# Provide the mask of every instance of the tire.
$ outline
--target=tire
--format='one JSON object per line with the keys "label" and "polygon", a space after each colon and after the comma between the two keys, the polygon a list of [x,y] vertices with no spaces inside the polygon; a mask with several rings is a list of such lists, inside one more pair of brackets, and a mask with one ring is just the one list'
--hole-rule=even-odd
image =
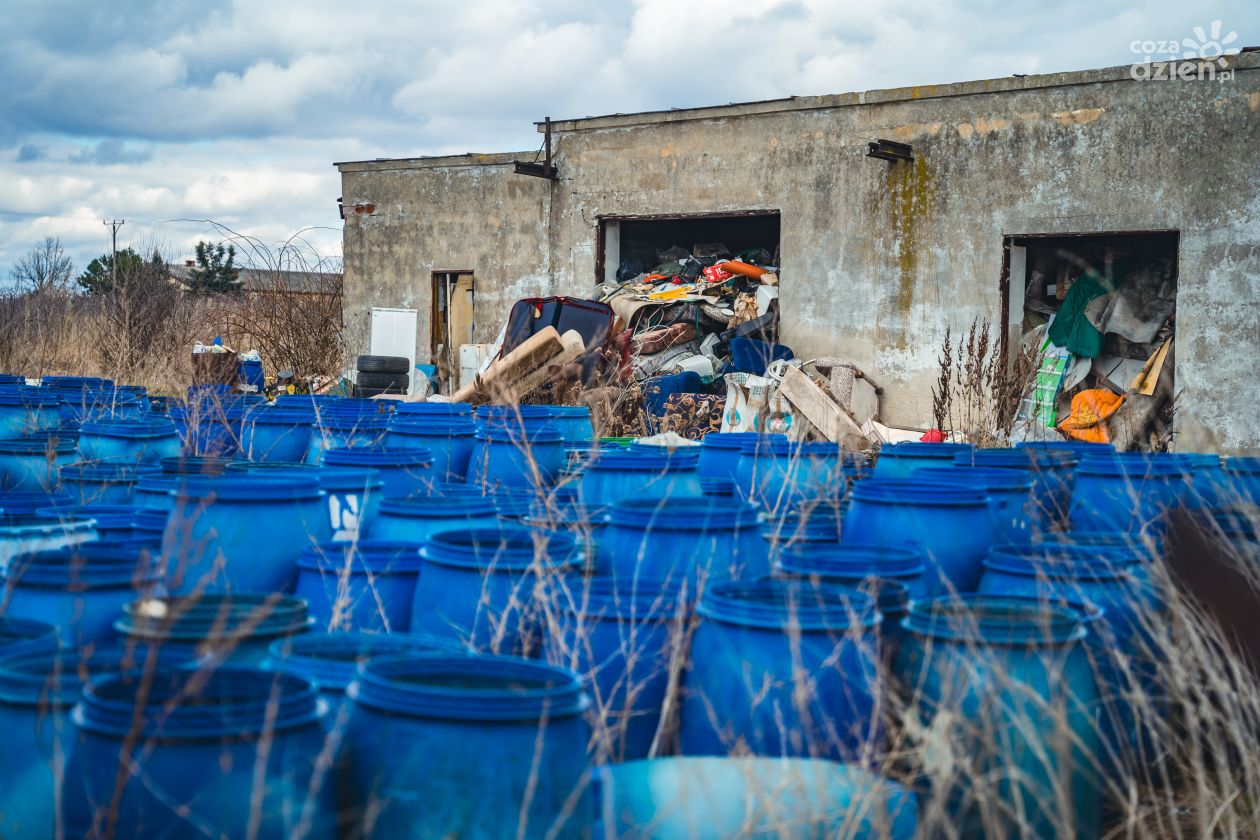
{"label": "tire", "polygon": [[410,361],[405,357],[361,355],[357,361],[357,368],[360,372],[390,374],[410,374]]}
{"label": "tire", "polygon": [[355,397],[368,398],[378,396],[384,394],[405,394],[405,389],[395,388],[372,388],[356,387],[354,393]]}
{"label": "tire", "polygon": [[404,373],[383,373],[367,372],[361,370],[358,375],[356,385],[365,388],[396,388],[405,392],[409,385],[409,376]]}

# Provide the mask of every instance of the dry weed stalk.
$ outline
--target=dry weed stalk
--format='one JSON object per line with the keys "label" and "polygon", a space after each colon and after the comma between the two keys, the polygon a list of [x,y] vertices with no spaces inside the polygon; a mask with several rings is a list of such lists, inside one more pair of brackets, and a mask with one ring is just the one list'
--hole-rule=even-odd
{"label": "dry weed stalk", "polygon": [[989,322],[973,321],[966,338],[953,345],[951,331],[947,328],[940,358],[937,384],[932,388],[934,420],[938,429],[947,435],[955,435],[982,447],[1004,446],[1008,444],[1021,401],[1031,391],[1037,371],[1036,353],[1030,348],[1021,348],[1012,361],[1004,357]]}

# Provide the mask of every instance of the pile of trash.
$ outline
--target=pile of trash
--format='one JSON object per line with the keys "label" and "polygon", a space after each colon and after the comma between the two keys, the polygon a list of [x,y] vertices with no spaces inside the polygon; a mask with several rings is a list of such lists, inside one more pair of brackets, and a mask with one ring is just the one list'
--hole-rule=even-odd
{"label": "pile of trash", "polygon": [[1069,281],[1043,289],[1045,278],[1034,276],[1027,293],[1026,319],[1035,325],[1024,337],[1024,347],[1034,350],[1037,361],[1034,384],[1020,406],[1016,440],[1042,437],[1044,428],[1055,429],[1069,439],[1092,443],[1112,443],[1121,449],[1165,447],[1172,419],[1176,282],[1174,269],[1165,259],[1132,265],[1120,262],[1106,270],[1090,268]]}
{"label": "pile of trash", "polygon": [[628,257],[619,265],[616,284],[604,284],[598,291],[599,300],[611,307],[618,320],[611,350],[620,359],[622,383],[635,383],[642,392],[647,431],[660,431],[662,418],[691,415],[689,438],[722,428],[721,404],[727,395],[726,377],[736,374],[761,377],[774,362],[793,359],[792,349],[777,343],[779,278],[776,257],[760,247],[732,253],[724,243],[707,243],[688,249],[678,245],[656,251],[657,263],[647,267],[640,258]]}

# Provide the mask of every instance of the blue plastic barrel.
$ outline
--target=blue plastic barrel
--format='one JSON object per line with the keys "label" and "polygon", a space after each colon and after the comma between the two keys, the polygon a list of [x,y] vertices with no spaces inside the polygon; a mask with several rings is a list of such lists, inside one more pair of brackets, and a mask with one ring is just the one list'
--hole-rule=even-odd
{"label": "blue plastic barrel", "polygon": [[397,402],[393,417],[397,418],[404,417],[421,418],[474,417],[473,407],[468,403],[426,401],[424,402]]}
{"label": "blue plastic barrel", "polygon": [[543,496],[544,490],[532,488],[510,487],[497,487],[486,497],[493,501],[497,516],[507,524],[517,524],[530,515],[534,508],[537,500]]}
{"label": "blue plastic barrel", "polygon": [[421,566],[419,542],[387,542],[362,540],[330,542],[308,547],[299,557],[296,596],[306,600],[317,626],[330,631],[362,630],[376,632],[406,632],[410,626],[412,603]]}
{"label": "blue plastic barrel", "polygon": [[1260,456],[1229,457],[1224,464],[1224,471],[1229,487],[1228,493],[1232,496],[1231,503],[1238,501],[1260,504]]}
{"label": "blue plastic barrel", "polygon": [[561,431],[562,437],[565,442],[570,444],[583,443],[590,440],[594,435],[590,408],[586,406],[566,406],[555,405],[548,406],[550,423]]}
{"label": "blue plastic barrel", "polygon": [[183,484],[194,476],[178,474],[160,473],[148,473],[139,475],[133,486],[132,493],[132,503],[139,506],[170,512],[176,507],[176,493]]}
{"label": "blue plastic barrel", "polygon": [[[373,633],[358,631],[337,632],[313,632],[275,642],[262,666],[292,673],[312,681],[335,712],[339,711],[347,688],[357,677],[360,666],[373,658],[410,654],[442,653],[447,654],[468,653],[456,641],[407,633]],[[345,734],[335,716],[329,720],[339,727],[331,733],[339,740]]]}
{"label": "blue plastic barrel", "polygon": [[74,441],[69,438],[29,437],[0,440],[0,488],[11,491],[47,491],[57,487],[59,471],[61,467],[79,460],[79,454]]}
{"label": "blue plastic barrel", "polygon": [[361,410],[349,411],[326,410],[319,413],[312,431],[305,461],[310,464],[318,465],[323,463],[323,454],[330,449],[359,446],[378,446],[385,438],[389,422],[389,415],[381,411],[366,408]]}
{"label": "blue plastic barrel", "polygon": [[374,811],[365,833],[366,838],[457,837],[466,840],[499,840],[506,830],[515,837],[573,840],[590,836],[593,815],[587,759],[588,728],[583,716],[589,701],[577,676],[566,670],[507,656],[434,656],[377,658],[364,665],[361,678],[346,690],[352,704],[345,743],[353,801]]}
{"label": "blue plastic barrel", "polygon": [[958,837],[1098,837],[1100,829],[1099,737],[1092,717],[1099,696],[1083,642],[1087,632],[1080,614],[1070,609],[1007,598],[974,595],[912,603],[903,627],[906,631],[896,665],[901,684],[916,687],[913,701],[907,712],[924,731],[932,732],[943,749],[924,810],[939,808]]}
{"label": "blue plastic barrel", "polygon": [[258,359],[240,359],[237,365],[238,386],[243,393],[256,393],[261,394],[265,386],[265,376],[262,361]]}
{"label": "blue plastic barrel", "polygon": [[309,451],[315,418],[314,412],[306,409],[264,405],[247,408],[242,419],[240,451],[241,457],[254,462],[301,462]]}
{"label": "blue plastic barrel", "polygon": [[1033,518],[1039,518],[1042,504],[1033,499],[1035,483],[1034,476],[1022,470],[955,465],[951,467],[939,467],[921,468],[914,473],[914,478],[938,482],[966,482],[983,491],[988,497],[995,523],[995,543],[1029,543],[1033,537]]}
{"label": "blue plastic barrel", "polygon": [[828,500],[797,505],[786,513],[767,516],[760,535],[770,544],[771,553],[776,555],[781,547],[798,543],[839,543],[844,506]]}
{"label": "blue plastic barrel", "polygon": [[139,465],[129,461],[109,461],[105,462],[79,462],[60,467],[59,476],[61,486],[70,492],[77,505],[131,505],[135,484],[142,475],[157,473],[158,467],[149,465]]}
{"label": "blue plastic barrel", "polygon": [[526,428],[535,428],[545,425],[550,425],[551,417],[551,407],[546,405],[496,404],[487,404],[476,407],[474,414],[478,425],[484,428],[511,429],[518,432]]}
{"label": "blue plastic barrel", "polygon": [[773,438],[760,448],[749,447],[742,453],[738,468],[738,485],[747,498],[758,503],[769,511],[785,511],[802,502],[824,499],[837,500],[846,494],[850,480],[863,472],[865,464],[833,443],[789,441],[785,438]]}
{"label": "blue plastic barrel", "polygon": [[1111,531],[1071,531],[1044,535],[1037,538],[1036,543],[1048,543],[1084,546],[1098,546],[1123,549],[1145,566],[1162,561],[1165,555],[1165,544],[1160,535],[1151,533],[1139,534]]}
{"label": "blue plastic barrel", "polygon": [[83,787],[83,767],[75,758],[79,735],[70,714],[88,680],[139,665],[120,648],[93,648],[89,651],[48,651],[0,659],[0,726],[6,734],[5,758],[0,764],[0,836],[16,838],[89,837],[91,816]]}
{"label": "blue plastic barrel", "polygon": [[1050,450],[1068,452],[1080,459],[1090,456],[1108,454],[1116,451],[1110,443],[1099,443],[1062,439],[1046,440],[1022,441],[1015,444],[1016,449]]}
{"label": "blue plastic barrel", "polygon": [[144,541],[155,548],[159,547],[165,527],[166,513],[160,510],[132,505],[115,505],[87,504],[59,508],[53,507],[43,508],[36,512],[40,516],[54,518],[65,518],[69,521],[92,520],[99,541],[118,542]]}
{"label": "blue plastic barrel", "polygon": [[90,682],[72,716],[81,734],[79,746],[88,801],[100,823],[119,837],[190,837],[207,832],[220,837],[334,837],[336,818],[332,785],[319,775],[326,771],[320,760],[328,708],[311,682],[290,674],[243,668],[223,668],[207,673],[160,669],[150,677],[136,670]]}
{"label": "blue plastic barrel", "polygon": [[75,648],[115,638],[113,624],[126,605],[139,598],[159,590],[162,573],[152,557],[127,547],[98,541],[65,548],[16,555],[0,575],[0,585],[3,591],[3,612],[8,617],[32,619],[54,624],[64,645]]}
{"label": "blue plastic barrel", "polygon": [[381,502],[379,513],[367,529],[366,535],[374,540],[389,542],[423,543],[437,533],[448,530],[493,528],[499,525],[495,501],[486,497],[459,497],[444,496],[404,499],[387,499]]}
{"label": "blue plastic barrel", "polygon": [[1142,453],[1117,453],[1109,455],[1088,458],[1080,463],[1070,506],[1071,529],[1082,531],[1108,530],[1125,532],[1162,534],[1166,528],[1165,513],[1189,502],[1193,470],[1187,464],[1173,460],[1153,459]]}
{"label": "blue plastic barrel", "polygon": [[159,464],[162,458],[180,456],[181,446],[176,426],[168,418],[157,417],[147,420],[99,421],[84,423],[80,432],[79,450],[84,461],[118,460],[139,463]]}
{"label": "blue plastic barrel", "polygon": [[665,447],[634,445],[629,447],[602,451],[587,463],[580,478],[580,496],[586,508],[598,508],[614,505],[625,499],[676,499],[678,504],[686,504],[685,500],[703,495],[697,470],[699,455],[695,447],[672,450]]}
{"label": "blue plastic barrel", "polygon": [[170,475],[221,475],[233,464],[237,462],[233,459],[217,456],[178,456],[163,458],[160,462],[161,472]]}
{"label": "blue plastic barrel", "polygon": [[909,546],[893,547],[851,543],[800,542],[782,546],[775,567],[775,573],[780,577],[856,587],[864,580],[878,578],[898,581],[907,587],[910,597],[920,599],[927,596],[928,587],[924,577],[925,569],[921,550]]}
{"label": "blue plastic barrel", "polygon": [[277,474],[294,473],[314,476],[326,496],[326,503],[333,540],[349,540],[367,532],[378,513],[382,501],[384,484],[375,470],[363,469],[320,467],[309,464],[293,464],[282,462],[240,462],[229,465],[228,472],[249,472],[259,474]]}
{"label": "blue plastic barrel", "polygon": [[1190,493],[1186,501],[1188,508],[1215,508],[1230,504],[1235,499],[1225,472],[1222,456],[1214,453],[1164,453],[1162,457],[1184,464],[1191,469]]}
{"label": "blue plastic barrel", "polygon": [[565,465],[566,454],[560,431],[548,425],[522,429],[491,425],[481,427],[477,434],[467,474],[467,482],[490,489],[497,487],[546,487],[554,484],[560,476]]}
{"label": "blue plastic barrel", "polygon": [[49,491],[0,491],[0,510],[7,516],[17,516],[33,514],[43,508],[58,508],[72,505],[74,501],[70,494],[63,489]]}
{"label": "blue plastic barrel", "polygon": [[767,454],[772,443],[787,442],[786,434],[756,434],[743,440],[740,447],[739,457],[734,467],[734,480],[737,493],[747,500],[761,503],[758,489],[762,467],[758,462],[759,457]]}
{"label": "blue plastic barrel", "polygon": [[564,585],[563,576],[579,570],[581,561],[573,535],[561,532],[542,536],[522,527],[447,530],[430,536],[422,552],[423,564],[413,603],[410,630],[432,636],[457,639],[478,650],[509,653],[527,653],[538,649],[542,609],[551,588]]}
{"label": "blue plastic barrel", "polygon": [[705,436],[701,442],[698,468],[701,478],[735,481],[740,454],[745,443],[761,437],[757,432],[715,432]]}
{"label": "blue plastic barrel", "polygon": [[[466,411],[457,413],[447,409],[460,407],[467,408],[466,404],[419,403],[415,404],[403,404],[390,420],[385,440],[387,446],[394,449],[404,449],[416,447],[427,449],[433,457],[433,474],[437,480],[448,482],[465,482],[474,445],[476,428],[470,413]],[[440,407],[444,410],[420,412],[403,409],[412,405]]]}
{"label": "blue plastic barrel", "polygon": [[957,453],[955,463],[961,466],[989,469],[1002,469],[1020,471],[1032,477],[1033,483],[1030,511],[1042,532],[1058,528],[1067,522],[1070,500],[1073,493],[1078,456],[1067,450],[1043,448],[991,448]]}
{"label": "blue plastic barrel", "polygon": [[592,698],[592,755],[596,763],[617,762],[642,758],[663,750],[672,737],[672,721],[666,719],[662,727],[662,711],[676,708],[677,697],[670,698],[670,684],[677,685],[687,664],[686,635],[691,605],[678,589],[662,581],[643,579],[621,581],[595,577],[556,592],[555,619],[545,643],[545,659],[571,669],[584,679]]}
{"label": "blue plastic barrel", "polygon": [[599,546],[598,570],[625,580],[640,576],[669,581],[678,586],[685,580],[692,593],[701,579],[711,583],[732,578],[753,578],[767,575],[771,572],[768,548],[760,537],[757,509],[747,503],[710,497],[682,502],[627,499],[613,508],[609,525]]}
{"label": "blue plastic barrel", "polygon": [[58,637],[56,627],[41,621],[6,617],[0,617],[0,659],[38,653],[52,653],[58,646]]}
{"label": "blue plastic barrel", "polygon": [[910,478],[916,470],[925,467],[948,466],[954,463],[955,456],[959,454],[968,454],[974,450],[973,445],[962,443],[932,443],[912,441],[893,444],[885,444],[879,450],[873,473],[873,478],[884,479]]}
{"label": "blue plastic barrel", "polygon": [[600,818],[607,838],[640,838],[648,826],[653,840],[729,840],[736,837],[779,838],[845,838],[849,840],[912,840],[917,836],[916,795],[860,766],[810,758],[671,757],[603,766],[595,771],[601,798]]}
{"label": "blue plastic barrel", "polygon": [[122,646],[143,656],[155,648],[158,654],[199,660],[207,665],[227,664],[246,666],[258,666],[269,654],[269,647],[278,641],[286,642],[311,630],[314,624],[305,601],[291,596],[253,593],[235,593],[231,595],[209,594],[187,597],[172,596],[144,598],[127,605],[114,625],[120,636]]}
{"label": "blue plastic barrel", "polygon": [[358,446],[328,449],[324,454],[323,464],[328,467],[339,467],[375,470],[383,484],[382,492],[385,497],[408,497],[426,494],[434,477],[433,458],[428,449],[417,447],[399,449],[374,446]]}
{"label": "blue plastic barrel", "polygon": [[176,490],[176,503],[167,524],[161,551],[167,566],[167,585],[172,593],[205,592],[288,592],[296,581],[298,557],[306,546],[330,540],[332,536],[325,495],[313,475],[233,473],[210,477],[186,477]]}
{"label": "blue plastic barrel", "polygon": [[1110,762],[1142,764],[1141,756],[1155,755],[1153,720],[1167,715],[1167,703],[1160,676],[1167,643],[1156,641],[1165,626],[1159,594],[1132,553],[1125,548],[1045,543],[1032,546],[998,546],[987,557],[980,592],[995,595],[1009,595],[1051,602],[1082,602],[1101,609],[1101,619],[1090,627],[1095,636],[1091,661],[1100,691],[1100,729]]}
{"label": "blue plastic barrel", "polygon": [[49,550],[78,545],[98,538],[93,521],[89,518],[60,512],[55,517],[33,513],[0,516],[0,573],[4,570],[15,556],[26,553]]}
{"label": "blue plastic barrel", "polygon": [[733,498],[735,491],[735,484],[733,480],[722,478],[707,478],[702,475],[699,479],[700,486],[704,495],[722,498]]}
{"label": "blue plastic barrel", "polygon": [[1150,633],[1152,628],[1163,623],[1158,617],[1161,599],[1135,556],[1125,548],[1057,543],[1039,543],[1027,546],[995,546],[985,559],[980,592],[985,594],[1051,598],[1057,600],[1079,600],[1096,605],[1106,611],[1106,623],[1119,643],[1131,646]]}
{"label": "blue plastic barrel", "polygon": [[29,388],[19,386],[15,388],[5,387],[0,389],[0,437],[5,439],[22,437],[38,431],[56,429],[60,424],[61,418],[59,410],[60,398],[56,393],[46,393],[37,388]]}
{"label": "blue plastic barrel", "polygon": [[872,478],[855,483],[843,525],[844,541],[894,547],[909,542],[917,543],[926,554],[927,566],[925,577],[928,595],[934,595],[950,591],[973,592],[979,582],[983,558],[995,540],[995,527],[987,494],[967,483],[946,484],[910,479],[888,479]]}
{"label": "blue plastic barrel", "polygon": [[764,579],[715,584],[704,590],[697,607],[700,619],[692,640],[691,660],[681,712],[680,745],[686,755],[727,755],[738,749],[758,755],[827,757],[848,760],[870,756],[881,740],[878,703],[881,692],[878,639],[879,613],[871,596],[844,586]]}

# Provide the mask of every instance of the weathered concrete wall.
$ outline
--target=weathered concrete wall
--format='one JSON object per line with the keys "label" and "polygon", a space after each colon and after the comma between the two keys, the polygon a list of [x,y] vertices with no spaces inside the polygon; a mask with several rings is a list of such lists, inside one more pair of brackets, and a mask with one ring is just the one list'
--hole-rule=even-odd
{"label": "weathered concrete wall", "polygon": [[[1004,235],[1169,230],[1181,231],[1177,367],[1179,447],[1260,448],[1260,353],[1260,88],[1260,55],[1234,58],[1234,78],[1228,81],[1133,81],[1127,68],[655,114],[598,118],[558,124],[556,146],[561,179],[556,185],[510,174],[510,168],[392,172],[346,172],[346,202],[361,192],[381,206],[376,184],[424,218],[414,236],[382,243],[380,220],[350,219],[346,231],[347,298],[357,306],[396,305],[404,270],[464,260],[478,272],[479,296],[488,282],[500,284],[499,310],[478,306],[495,331],[512,299],[525,291],[584,292],[594,281],[598,216],[776,209],[781,211],[783,340],[801,356],[836,355],[852,358],[885,387],[885,419],[898,424],[928,426],[937,352],[947,326],[964,331],[974,319],[1000,321],[999,279]],[[867,142],[880,137],[913,144],[916,160],[893,165],[865,157]]]}
{"label": "weathered concrete wall", "polygon": [[520,297],[544,293],[549,286],[547,227],[548,184],[544,181],[512,175],[511,155],[476,155],[426,160],[422,168],[405,161],[377,161],[342,165],[343,205],[375,204],[374,213],[348,216],[344,229],[344,310],[351,354],[367,352],[371,307],[417,308],[418,312],[417,358],[427,359],[430,345],[431,278],[434,271],[474,271],[474,340],[485,342],[494,339],[511,304]]}

